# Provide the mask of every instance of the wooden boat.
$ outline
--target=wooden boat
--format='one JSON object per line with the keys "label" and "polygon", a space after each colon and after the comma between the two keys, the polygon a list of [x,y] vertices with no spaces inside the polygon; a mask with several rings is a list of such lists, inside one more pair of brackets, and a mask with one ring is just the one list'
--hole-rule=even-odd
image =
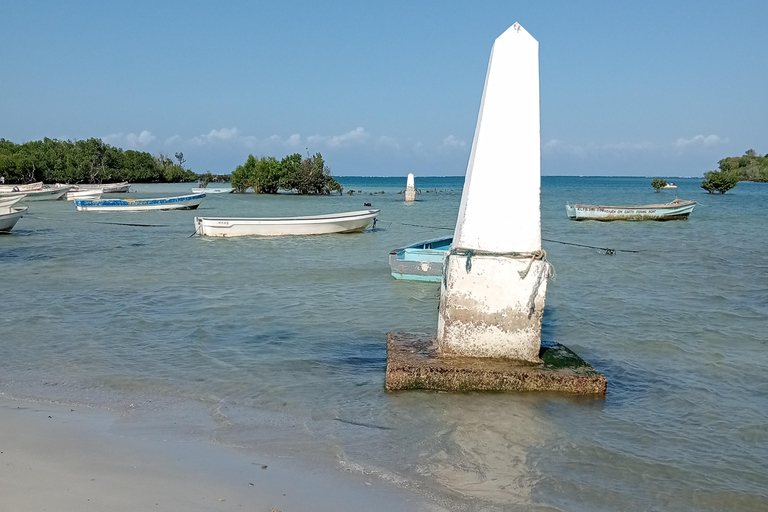
{"label": "wooden boat", "polygon": [[227,237],[255,235],[260,236],[302,235],[361,232],[374,222],[380,210],[369,210],[323,215],[295,217],[237,218],[211,217],[194,217],[196,234],[211,236]]}
{"label": "wooden boat", "polygon": [[194,193],[217,194],[233,193],[235,188],[213,188],[201,187],[199,188],[194,188],[190,190]]}
{"label": "wooden boat", "polygon": [[452,236],[426,241],[390,251],[389,256],[389,263],[392,276],[397,279],[422,281],[439,282],[442,278],[444,259],[452,244]]}
{"label": "wooden boat", "polygon": [[607,206],[576,204],[572,206],[567,203],[566,208],[567,216],[572,220],[594,220],[603,221],[626,220],[657,220],[661,221],[687,219],[697,203],[697,201],[676,199],[669,203],[634,206]]}
{"label": "wooden boat", "polygon": [[676,189],[677,187],[678,186],[674,183],[671,183],[671,182],[667,184],[664,186],[660,188],[664,189]]}
{"label": "wooden boat", "polygon": [[22,184],[6,184],[0,185],[0,193],[16,193],[35,190],[41,190],[43,187],[43,182],[34,182],[36,183]]}
{"label": "wooden boat", "polygon": [[[25,195],[24,202],[46,200],[57,200],[66,194],[73,186],[68,185],[57,185],[53,186],[49,186],[38,190],[32,190],[21,192]],[[19,195],[19,192],[0,192],[0,198]]]}
{"label": "wooden boat", "polygon": [[6,196],[0,196],[0,211],[4,212],[25,197],[25,194],[18,194]]}
{"label": "wooden boat", "polygon": [[74,190],[74,189],[67,192],[63,199],[70,201],[70,200],[83,199],[88,199],[95,200],[100,198],[103,193],[103,189],[95,188],[96,189]]}
{"label": "wooden boat", "polygon": [[102,190],[102,193],[127,193],[130,189],[130,182],[119,182],[121,183],[99,184],[79,184],[75,185],[75,190],[79,191],[92,190],[97,189]]}
{"label": "wooden boat", "polygon": [[205,194],[194,194],[182,196],[161,198],[131,199],[117,199],[99,200],[75,199],[74,201],[78,211],[139,211],[162,210],[196,209],[206,196]]}
{"label": "wooden boat", "polygon": [[6,233],[11,231],[18,221],[23,215],[23,213],[27,211],[28,207],[19,207],[17,208],[5,208],[0,211],[0,232]]}

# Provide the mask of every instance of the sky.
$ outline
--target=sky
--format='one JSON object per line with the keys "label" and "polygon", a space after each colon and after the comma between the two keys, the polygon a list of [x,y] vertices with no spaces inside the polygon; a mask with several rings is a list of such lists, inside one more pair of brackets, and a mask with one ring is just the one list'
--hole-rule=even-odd
{"label": "sky", "polygon": [[191,1],[73,2],[0,0],[0,137],[19,143],[46,137],[72,140],[96,137],[120,148],[167,154],[183,151],[189,168],[197,172],[229,173],[250,155],[282,157],[292,153],[321,153],[335,176],[463,175],[466,170],[491,48],[496,37],[517,21],[539,42],[542,175],[701,176],[726,156],[742,155],[749,149],[768,154],[768,38],[765,34],[768,1],[426,1]]}

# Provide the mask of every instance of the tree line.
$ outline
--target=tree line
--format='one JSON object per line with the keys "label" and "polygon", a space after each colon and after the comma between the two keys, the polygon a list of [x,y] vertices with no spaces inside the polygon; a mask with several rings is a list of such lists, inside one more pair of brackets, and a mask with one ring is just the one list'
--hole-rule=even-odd
{"label": "tree line", "polygon": [[243,165],[238,166],[231,176],[231,186],[239,193],[245,192],[250,188],[256,193],[274,194],[281,190],[293,192],[300,194],[329,194],[334,191],[341,193],[343,189],[341,185],[331,176],[331,172],[320,153],[304,158],[298,153],[286,156],[280,161],[273,157],[265,157],[257,158],[250,154]]}
{"label": "tree line", "polygon": [[737,157],[728,157],[723,159],[718,162],[719,170],[706,172],[701,187],[711,193],[724,193],[733,188],[741,181],[768,182],[768,154],[762,157],[757,154],[755,150],[749,149],[743,156]]}
{"label": "tree line", "polygon": [[175,160],[163,154],[156,156],[143,152],[116,148],[96,138],[73,141],[44,138],[46,139],[18,144],[0,138],[0,175],[4,178],[6,183],[27,183],[41,181],[48,183],[105,183],[126,181],[133,182],[173,182],[192,181],[198,178],[197,174],[183,167],[185,161],[182,153],[175,153]]}

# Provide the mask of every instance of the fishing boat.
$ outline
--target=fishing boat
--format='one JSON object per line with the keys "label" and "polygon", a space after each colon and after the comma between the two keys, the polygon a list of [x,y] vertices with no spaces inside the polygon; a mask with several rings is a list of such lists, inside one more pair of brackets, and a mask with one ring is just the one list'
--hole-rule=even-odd
{"label": "fishing boat", "polygon": [[426,241],[390,251],[389,256],[389,263],[392,276],[397,279],[436,282],[441,281],[445,256],[452,245],[452,237],[446,237]]}
{"label": "fishing boat", "polygon": [[256,235],[261,236],[304,235],[362,232],[374,221],[381,210],[378,209],[322,215],[295,217],[236,218],[214,217],[195,217],[194,221],[197,234],[209,236],[228,237]]}
{"label": "fishing boat", "polygon": [[194,188],[190,190],[194,193],[217,194],[233,193],[235,188],[214,188],[200,187],[198,188]]}
{"label": "fishing boat", "polygon": [[0,185],[0,193],[16,193],[35,190],[39,190],[43,188],[43,182],[33,182],[35,183],[23,184],[4,184]]}
{"label": "fishing boat", "polygon": [[678,188],[676,184],[670,182],[660,188],[664,189],[676,189]]}
{"label": "fishing boat", "polygon": [[192,209],[196,209],[206,196],[205,194],[194,194],[182,196],[161,198],[127,199],[92,200],[84,199],[75,199],[74,201],[78,211],[140,211],[163,210]]}
{"label": "fishing boat", "polygon": [[[29,190],[20,192],[25,195],[24,202],[32,201],[51,200],[57,200],[66,194],[72,187],[71,185],[56,185],[52,186],[47,186],[38,190]],[[19,191],[15,192],[0,192],[0,198],[19,195]]]}
{"label": "fishing boat", "polygon": [[4,212],[25,197],[25,195],[16,193],[16,195],[0,196],[0,211]]}
{"label": "fishing boat", "polygon": [[609,206],[576,204],[572,206],[567,203],[566,208],[567,216],[572,220],[592,220],[603,221],[626,220],[657,220],[662,221],[687,219],[698,202],[691,200],[681,200],[677,199],[669,203],[634,206]]}
{"label": "fishing boat", "polygon": [[18,221],[23,215],[23,213],[27,211],[28,207],[19,207],[17,208],[4,208],[0,210],[0,232],[6,233],[11,231]]}
{"label": "fishing boat", "polygon": [[130,182],[118,182],[120,183],[100,184],[79,184],[75,185],[75,190],[81,191],[98,189],[102,190],[102,193],[124,193],[129,192],[130,188]]}
{"label": "fishing boat", "polygon": [[77,190],[73,189],[67,192],[66,195],[61,198],[67,200],[86,199],[95,200],[100,198],[103,193],[103,188],[95,188],[89,189]]}

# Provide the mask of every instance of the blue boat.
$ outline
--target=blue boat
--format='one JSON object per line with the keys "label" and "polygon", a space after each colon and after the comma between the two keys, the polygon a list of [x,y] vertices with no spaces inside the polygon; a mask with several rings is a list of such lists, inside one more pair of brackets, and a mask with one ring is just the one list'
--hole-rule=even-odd
{"label": "blue boat", "polygon": [[191,195],[161,198],[129,199],[92,200],[82,199],[74,200],[78,211],[140,211],[163,210],[190,209],[196,209],[206,196],[205,194],[193,194]]}
{"label": "blue boat", "polygon": [[392,276],[397,279],[433,282],[441,282],[444,258],[452,244],[452,237],[446,237],[422,242],[403,248],[393,250],[389,254],[389,262]]}

